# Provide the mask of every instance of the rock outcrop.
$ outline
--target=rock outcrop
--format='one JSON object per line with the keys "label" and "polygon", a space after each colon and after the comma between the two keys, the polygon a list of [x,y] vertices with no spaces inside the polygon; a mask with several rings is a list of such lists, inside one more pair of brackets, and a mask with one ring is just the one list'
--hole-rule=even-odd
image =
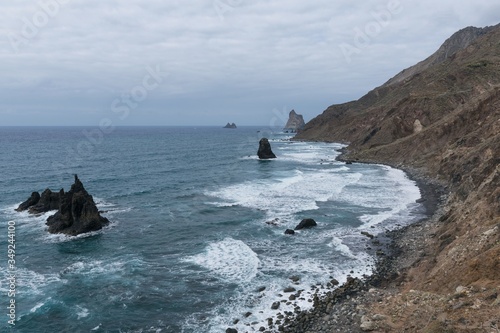
{"label": "rock outcrop", "polygon": [[29,198],[18,206],[15,210],[19,212],[22,211],[28,210],[29,213],[34,214],[41,214],[53,210],[58,210],[60,203],[60,193],[56,192],[52,192],[50,189],[46,189],[41,195],[37,192],[33,192]]}
{"label": "rock outcrop", "polygon": [[317,224],[315,220],[310,218],[306,218],[308,219],[303,219],[295,228],[295,230],[300,230],[305,228],[309,228],[317,226]]}
{"label": "rock outcrop", "polygon": [[28,208],[29,213],[34,214],[39,214],[58,209],[60,204],[60,192],[53,192],[49,189],[45,189],[42,193],[38,202],[34,205]]}
{"label": "rock outcrop", "polygon": [[63,189],[58,192],[53,192],[47,188],[41,195],[37,192],[33,192],[28,200],[19,205],[16,211],[27,211],[32,214],[38,214],[54,210],[58,211],[48,218],[46,223],[51,233],[61,233],[74,236],[83,233],[99,230],[105,225],[109,223],[108,219],[100,215],[92,196],[86,191],[76,174],[75,181],[71,187],[70,191],[65,193]]}
{"label": "rock outcrop", "polygon": [[62,190],[59,210],[53,215],[48,218],[46,223],[49,228],[49,232],[54,233],[63,233],[72,236],[88,232],[100,230],[104,226],[109,223],[108,219],[100,215],[92,197],[85,189],[83,185],[75,174],[75,181],[70,190],[65,193]]}
{"label": "rock outcrop", "polygon": [[263,138],[259,141],[259,145],[258,154],[259,159],[272,159],[276,158],[276,156],[272,151],[271,146],[268,139],[267,138]]}
{"label": "rock outcrop", "polygon": [[30,207],[35,205],[39,202],[40,198],[40,194],[37,192],[32,192],[31,196],[25,201],[18,206],[15,210],[19,212],[27,210]]}
{"label": "rock outcrop", "polygon": [[234,129],[238,128],[237,127],[235,123],[229,123],[229,121],[223,128]]}
{"label": "rock outcrop", "polygon": [[295,133],[301,130],[305,125],[305,123],[302,115],[297,114],[293,109],[289,114],[289,118],[287,122],[283,131],[289,133]]}

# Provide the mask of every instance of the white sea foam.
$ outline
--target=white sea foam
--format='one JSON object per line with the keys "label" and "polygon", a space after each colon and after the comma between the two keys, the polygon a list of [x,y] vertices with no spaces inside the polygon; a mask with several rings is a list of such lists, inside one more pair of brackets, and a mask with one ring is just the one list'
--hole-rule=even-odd
{"label": "white sea foam", "polygon": [[98,275],[105,274],[110,275],[118,273],[122,273],[125,269],[126,261],[122,260],[116,261],[106,262],[99,260],[95,260],[87,262],[79,261],[72,264],[67,267],[60,272],[60,276],[73,275],[87,275],[95,277]]}
{"label": "white sea foam", "polygon": [[[40,302],[36,304],[30,311],[30,313],[34,313],[44,305],[46,304],[44,302]],[[50,297],[49,298],[50,300]]]}
{"label": "white sea foam", "polygon": [[[24,268],[17,268],[15,273],[16,277],[16,290],[17,294],[36,294],[34,295],[42,294],[45,287],[49,285],[61,283],[66,283],[68,280],[63,279],[57,274],[44,274],[40,273]],[[9,272],[6,270],[0,270],[0,292],[3,294],[7,294],[9,289],[8,281],[10,276]]]}
{"label": "white sea foam", "polygon": [[399,214],[408,212],[411,205],[415,205],[415,201],[420,198],[420,191],[414,182],[408,179],[403,171],[380,165],[375,171],[381,173],[375,175],[373,171],[364,173],[357,183],[345,188],[341,196],[335,198],[335,200],[377,211],[374,213],[367,213],[360,215],[359,220],[363,223],[358,229],[369,229],[394,218]]}
{"label": "white sea foam", "polygon": [[216,197],[224,201],[213,203],[222,206],[226,206],[237,205],[265,211],[268,218],[279,218],[290,219],[290,217],[299,212],[309,210],[314,210],[318,208],[317,202],[324,202],[335,196],[338,196],[345,186],[358,180],[362,174],[354,173],[348,173],[340,175],[328,169],[324,170],[313,171],[303,170],[296,170],[292,176],[275,179],[253,181],[232,185],[207,193],[210,196]]}
{"label": "white sea foam", "polygon": [[112,222],[104,227],[100,230],[85,233],[74,236],[64,235],[66,234],[51,234],[46,232],[40,236],[40,240],[46,243],[63,243],[85,238],[92,237],[101,234],[114,227],[119,223],[117,222]]}
{"label": "white sea foam", "polygon": [[339,238],[335,236],[333,236],[331,241],[328,245],[328,246],[332,247],[343,255],[352,259],[358,259],[353,253],[347,245],[343,243],[343,241]]}
{"label": "white sea foam", "polygon": [[78,305],[76,307],[77,320],[88,317],[89,313],[90,313],[88,309]]}
{"label": "white sea foam", "polygon": [[[354,265],[336,265],[329,266],[314,258],[306,259],[296,259],[289,257],[280,258],[264,258],[261,263],[262,268],[257,278],[250,283],[240,285],[240,290],[225,303],[213,309],[208,325],[203,327],[203,331],[211,333],[222,332],[228,327],[234,327],[240,332],[256,331],[261,326],[267,327],[267,318],[276,317],[278,313],[283,313],[287,311],[294,312],[295,306],[299,306],[303,310],[311,309],[313,296],[317,290],[319,295],[328,291],[320,286],[316,290],[310,287],[319,284],[326,285],[331,276],[341,283],[345,283],[348,274],[354,277],[360,277],[364,274],[370,273],[370,269],[361,269]],[[297,290],[303,290],[299,298],[289,302],[288,297],[293,293],[284,293],[284,288],[293,287]],[[289,278],[276,278],[272,272],[281,271],[289,276],[296,275],[300,277],[299,284],[294,284]],[[196,314],[187,320],[186,326],[200,329],[200,323],[196,321]],[[271,306],[275,301],[280,301],[280,306],[278,310],[272,310]],[[265,285],[265,290],[258,294],[257,289]],[[346,273],[356,268],[355,274]],[[232,323],[234,319],[240,320],[237,324]],[[248,312],[252,313],[248,316],[243,315]],[[355,263],[360,266],[360,261]]]}
{"label": "white sea foam", "polygon": [[213,274],[227,281],[236,283],[243,282],[247,282],[253,279],[257,274],[260,265],[260,261],[256,253],[247,245],[242,241],[231,238],[225,238],[224,240],[209,244],[206,248],[204,252],[194,256],[185,259],[185,261],[194,263],[207,269]]}
{"label": "white sea foam", "polygon": [[92,331],[96,331],[100,329],[102,324],[101,322],[100,324],[92,329],[90,330]]}

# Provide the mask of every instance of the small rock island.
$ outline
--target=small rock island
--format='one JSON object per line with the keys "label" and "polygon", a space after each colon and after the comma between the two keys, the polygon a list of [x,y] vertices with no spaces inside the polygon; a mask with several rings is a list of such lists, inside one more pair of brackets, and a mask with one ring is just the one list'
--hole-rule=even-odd
{"label": "small rock island", "polygon": [[259,145],[258,154],[259,159],[271,159],[276,158],[276,156],[272,151],[271,146],[268,139],[267,138],[263,138],[259,141]]}
{"label": "small rock island", "polygon": [[298,114],[292,109],[289,114],[289,118],[287,122],[283,131],[287,133],[296,133],[304,128],[305,124],[304,120],[302,115]]}
{"label": "small rock island", "polygon": [[223,128],[234,129],[238,128],[237,127],[235,123],[229,123],[229,121]]}
{"label": "small rock island", "polygon": [[55,234],[60,233],[73,236],[88,232],[100,230],[104,226],[109,224],[109,220],[101,216],[96,206],[92,196],[87,192],[76,174],[74,183],[71,187],[70,191],[66,192],[62,189],[58,192],[53,192],[47,188],[41,195],[37,192],[33,192],[27,200],[19,205],[16,211],[23,211],[27,210],[31,214],[41,214],[53,210],[57,210],[56,214],[49,216],[46,222],[48,226],[48,231]]}

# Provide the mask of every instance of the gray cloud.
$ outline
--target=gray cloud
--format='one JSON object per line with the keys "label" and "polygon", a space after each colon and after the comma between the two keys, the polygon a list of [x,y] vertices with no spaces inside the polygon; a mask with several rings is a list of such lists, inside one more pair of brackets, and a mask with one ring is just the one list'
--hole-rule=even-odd
{"label": "gray cloud", "polygon": [[[97,125],[103,117],[113,118],[117,125],[148,124],[179,125],[217,125],[231,121],[244,124],[266,124],[273,118],[273,109],[294,108],[309,120],[330,104],[358,98],[375,86],[381,84],[401,70],[425,58],[437,49],[444,40],[457,30],[469,25],[484,26],[498,23],[499,4],[494,1],[422,1],[409,3],[395,0],[358,2],[317,0],[309,2],[294,0],[195,0],[187,2],[151,0],[147,1],[43,0],[39,3],[28,1],[18,1],[0,5],[0,56],[3,71],[0,80],[1,115],[0,125],[71,124]],[[138,94],[140,102],[121,120],[113,110],[113,102],[132,92]],[[143,86],[148,66],[168,73],[156,88],[148,90]],[[147,95],[142,101],[140,86]]]}

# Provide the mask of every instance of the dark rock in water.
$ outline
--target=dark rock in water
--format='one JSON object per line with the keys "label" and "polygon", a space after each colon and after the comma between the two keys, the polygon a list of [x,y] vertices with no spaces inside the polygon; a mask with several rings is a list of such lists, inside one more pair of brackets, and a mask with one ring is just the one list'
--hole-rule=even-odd
{"label": "dark rock in water", "polygon": [[279,218],[276,218],[270,221],[266,221],[265,223],[269,225],[273,225],[275,226],[279,225]]}
{"label": "dark rock in water", "polygon": [[296,289],[292,287],[288,287],[284,289],[283,292],[288,293],[296,291]]}
{"label": "dark rock in water", "polygon": [[237,330],[232,328],[228,328],[227,330],[226,328],[226,333],[238,333],[238,331]]}
{"label": "dark rock in water", "polygon": [[329,282],[334,286],[339,285],[340,284],[338,280],[334,279],[333,279]]}
{"label": "dark rock in water", "polygon": [[237,127],[235,123],[229,123],[229,122],[222,128],[236,129]]}
{"label": "dark rock in water", "polygon": [[371,239],[373,239],[375,236],[365,231],[362,231],[361,234]]}
{"label": "dark rock in water", "polygon": [[45,189],[42,193],[39,201],[28,209],[29,213],[34,214],[39,214],[47,212],[53,210],[59,209],[61,193],[65,192],[62,189],[59,193],[57,192],[53,192],[49,189]]}
{"label": "dark rock in water", "polygon": [[272,310],[277,310],[280,306],[280,302],[276,301],[278,302],[274,302],[271,307]]}
{"label": "dark rock in water", "polygon": [[314,219],[313,219],[307,218],[309,219],[303,219],[295,228],[295,230],[300,230],[306,228],[310,228],[316,226],[317,226],[317,224]]}
{"label": "dark rock in water", "polygon": [[19,212],[22,211],[23,211],[36,204],[37,204],[40,199],[40,194],[37,192],[32,192],[31,196],[25,201],[18,206],[15,210]]}
{"label": "dark rock in water", "polygon": [[108,219],[101,216],[100,215],[91,195],[86,191],[76,174],[75,181],[70,190],[66,194],[62,189],[60,193],[60,203],[59,210],[53,215],[48,218],[46,223],[49,227],[49,232],[54,233],[61,233],[73,236],[88,232],[100,230],[105,225],[109,223]]}
{"label": "dark rock in water", "polygon": [[288,235],[294,235],[295,233],[295,231],[291,229],[286,229],[284,233]]}
{"label": "dark rock in water", "polygon": [[267,138],[263,138],[259,141],[259,145],[258,154],[259,159],[269,159],[276,158],[275,154],[272,152],[270,143],[269,142]]}

